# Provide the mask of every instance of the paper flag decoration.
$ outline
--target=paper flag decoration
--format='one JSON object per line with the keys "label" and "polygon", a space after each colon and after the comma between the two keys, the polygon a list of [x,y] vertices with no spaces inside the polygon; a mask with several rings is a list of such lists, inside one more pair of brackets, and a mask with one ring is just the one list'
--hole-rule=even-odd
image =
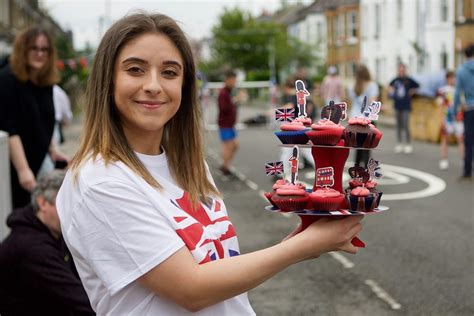
{"label": "paper flag decoration", "polygon": [[323,187],[332,187],[334,184],[334,171],[333,167],[326,167],[322,168],[318,168],[316,171],[316,178],[317,176],[316,182],[316,186]]}
{"label": "paper flag decoration", "polygon": [[324,106],[321,111],[321,118],[325,118],[330,120],[335,123],[338,124],[342,116],[342,110],[340,106],[335,104],[334,101],[330,101],[329,105]]}
{"label": "paper flag decoration", "polygon": [[276,175],[283,174],[284,170],[284,166],[282,161],[277,161],[275,162],[269,162],[265,164],[265,171],[267,176],[272,175]]}
{"label": "paper flag decoration", "polygon": [[355,167],[350,167],[348,170],[349,174],[351,177],[352,178],[361,178],[363,173],[366,170],[362,167],[358,166],[353,166]]}
{"label": "paper flag decoration", "polygon": [[380,179],[383,175],[381,172],[379,161],[375,160],[372,158],[370,158],[367,165],[368,169],[368,172],[371,178]]}
{"label": "paper flag decoration", "polygon": [[301,80],[296,80],[295,85],[296,90],[297,104],[299,112],[299,115],[302,116],[307,117],[306,110],[306,97],[310,95],[310,93],[306,90],[304,82]]}
{"label": "paper flag decoration", "polygon": [[371,120],[378,120],[378,114],[380,111],[382,104],[381,102],[374,101],[365,109],[364,114],[364,116],[369,118]]}
{"label": "paper flag decoration", "polygon": [[275,112],[275,120],[278,121],[284,122],[288,121],[290,122],[294,120],[295,116],[295,110],[294,108],[290,109],[280,108],[282,109],[276,109]]}

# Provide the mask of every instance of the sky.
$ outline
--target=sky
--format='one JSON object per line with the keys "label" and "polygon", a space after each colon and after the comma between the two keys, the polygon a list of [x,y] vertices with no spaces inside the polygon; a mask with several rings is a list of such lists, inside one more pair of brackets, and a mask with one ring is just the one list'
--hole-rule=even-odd
{"label": "sky", "polygon": [[[40,5],[48,10],[50,14],[63,28],[72,30],[74,38],[74,48],[83,49],[88,41],[93,48],[97,46],[101,36],[110,24],[128,13],[138,9],[163,13],[177,20],[180,25],[189,37],[193,39],[199,39],[210,36],[212,27],[217,23],[219,15],[227,8],[238,7],[250,12],[254,15],[258,15],[264,10],[273,12],[280,7],[280,0],[148,0],[144,1],[102,0],[97,1],[83,0],[40,0]],[[308,3],[312,1],[304,0],[299,2]],[[298,0],[290,0],[286,2],[295,2]],[[100,20],[104,21],[101,28]]]}

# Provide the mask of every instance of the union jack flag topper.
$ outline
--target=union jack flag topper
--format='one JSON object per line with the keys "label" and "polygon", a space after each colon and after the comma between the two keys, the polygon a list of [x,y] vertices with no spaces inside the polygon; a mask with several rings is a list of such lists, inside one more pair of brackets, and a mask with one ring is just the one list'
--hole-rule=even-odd
{"label": "union jack flag topper", "polygon": [[267,176],[272,175],[276,175],[283,174],[284,170],[284,166],[282,161],[277,161],[275,162],[269,162],[265,164],[265,171]]}
{"label": "union jack flag topper", "polygon": [[310,95],[310,93],[306,90],[304,82],[301,80],[296,80],[295,83],[297,102],[298,109],[299,111],[299,115],[302,116],[307,117],[306,110],[306,97]]}
{"label": "union jack flag topper", "polygon": [[379,162],[380,161],[375,160],[372,158],[370,158],[367,165],[368,171],[369,174],[371,178],[379,179],[382,178],[383,174],[381,172],[381,168]]}
{"label": "union jack flag topper", "polygon": [[365,110],[363,114],[371,120],[378,120],[378,114],[380,111],[382,104],[382,103],[377,101],[373,101]]}
{"label": "union jack flag topper", "polygon": [[334,171],[333,167],[326,167],[322,168],[318,168],[316,171],[316,178],[317,176],[316,182],[316,186],[321,187],[332,187],[334,184]]}
{"label": "union jack flag topper", "polygon": [[276,109],[275,112],[275,120],[278,121],[284,122],[288,121],[290,122],[294,120],[295,116],[295,110],[294,108],[290,109],[280,108],[282,109]]}
{"label": "union jack flag topper", "polygon": [[289,159],[289,163],[291,172],[291,183],[294,184],[295,184],[297,179],[298,173],[298,166],[299,150],[297,146],[294,146],[293,148],[292,155]]}

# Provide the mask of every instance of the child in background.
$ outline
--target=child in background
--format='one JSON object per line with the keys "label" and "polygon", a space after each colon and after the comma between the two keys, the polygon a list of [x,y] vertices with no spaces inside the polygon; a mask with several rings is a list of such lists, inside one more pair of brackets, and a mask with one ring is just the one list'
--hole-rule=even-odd
{"label": "child in background", "polygon": [[437,104],[443,108],[441,112],[443,117],[441,125],[441,133],[440,148],[441,158],[439,163],[439,167],[441,170],[445,170],[449,168],[448,153],[448,149],[447,144],[450,136],[453,134],[456,138],[461,159],[464,157],[464,146],[463,137],[464,131],[462,111],[459,111],[457,115],[454,110],[453,104],[455,87],[455,73],[449,70],[446,74],[446,80],[447,84],[438,90]]}

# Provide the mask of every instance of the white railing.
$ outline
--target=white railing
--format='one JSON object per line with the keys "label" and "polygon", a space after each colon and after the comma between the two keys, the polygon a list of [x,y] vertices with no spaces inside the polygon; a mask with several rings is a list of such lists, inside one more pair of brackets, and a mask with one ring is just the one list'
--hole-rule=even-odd
{"label": "white railing", "polygon": [[0,240],[3,240],[5,238],[9,231],[8,227],[6,225],[6,220],[8,215],[11,211],[11,204],[10,181],[10,169],[9,171],[10,163],[8,147],[8,134],[0,130]]}

